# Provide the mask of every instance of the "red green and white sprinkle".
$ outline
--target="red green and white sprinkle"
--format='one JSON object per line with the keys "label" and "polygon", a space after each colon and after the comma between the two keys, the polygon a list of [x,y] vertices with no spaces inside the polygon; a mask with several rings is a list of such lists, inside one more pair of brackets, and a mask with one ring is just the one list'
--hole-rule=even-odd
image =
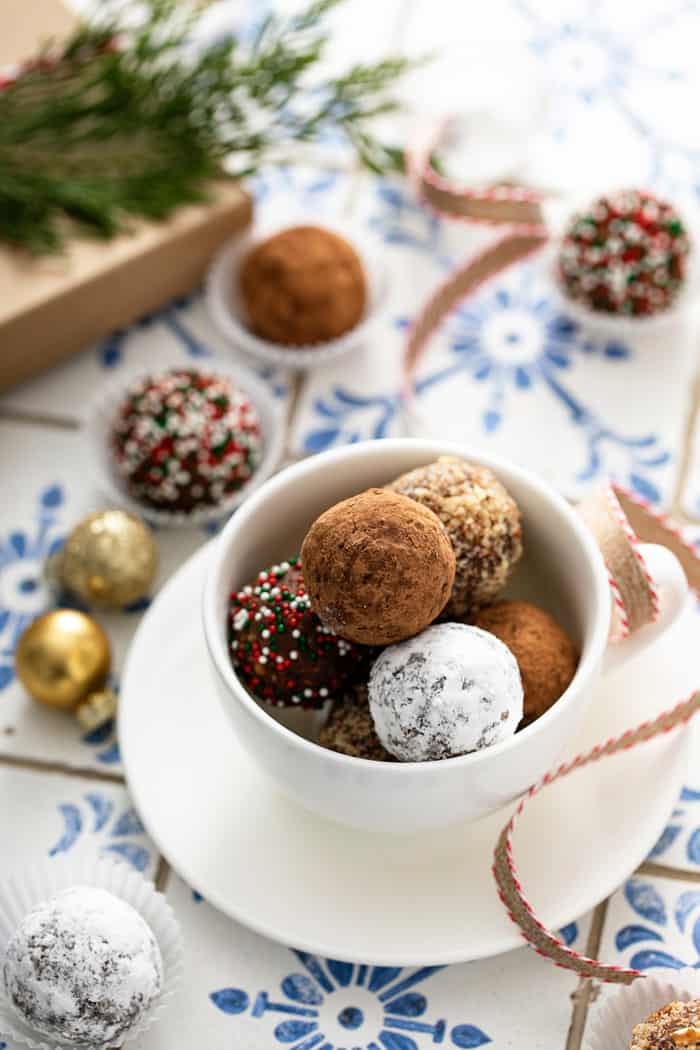
{"label": "red green and white sprinkle", "polygon": [[260,421],[254,405],[227,377],[183,368],[140,379],[130,385],[113,425],[112,443],[117,469],[135,499],[157,508],[189,512],[199,507],[217,506],[249,480],[259,465],[262,451],[262,439]]}
{"label": "red green and white sprinkle", "polygon": [[259,573],[254,582],[229,596],[229,641],[231,660],[238,675],[254,696],[274,706],[322,707],[330,697],[336,698],[344,693],[366,668],[371,651],[340,637],[324,626],[313,611],[304,586],[300,560],[292,558]]}
{"label": "red green and white sprinkle", "polygon": [[632,317],[647,317],[667,309],[677,297],[685,281],[690,242],[684,224],[673,206],[645,191],[623,190],[600,198],[586,211],[574,216],[567,230],[561,247],[558,264],[559,276],[565,291],[570,297],[597,311]]}

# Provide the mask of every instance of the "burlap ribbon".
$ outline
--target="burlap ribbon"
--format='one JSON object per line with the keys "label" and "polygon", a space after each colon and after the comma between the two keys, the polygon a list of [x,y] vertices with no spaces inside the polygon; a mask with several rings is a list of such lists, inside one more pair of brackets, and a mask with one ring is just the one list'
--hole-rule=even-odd
{"label": "burlap ribbon", "polygon": [[[685,570],[689,584],[696,594],[700,593],[700,560],[683,538],[678,528],[667,518],[660,516],[619,487],[604,486],[579,508],[599,543],[608,568],[618,629],[622,635],[632,633],[658,616],[658,599],[655,587],[639,549],[639,540],[663,544],[675,554]],[[607,982],[628,984],[643,975],[638,971],[598,962],[575,952],[544,927],[532,909],[517,873],[512,844],[514,829],[529,800],[549,785],[584,766],[638,745],[687,722],[700,708],[700,691],[658,717],[598,746],[553,770],[528,791],[499,837],[495,852],[493,870],[500,897],[512,920],[519,926],[524,938],[540,954],[584,977]]]}
{"label": "burlap ribbon", "polygon": [[[402,387],[405,406],[411,406],[417,364],[431,336],[460,301],[473,293],[482,283],[542,248],[550,240],[541,209],[542,195],[536,191],[505,184],[478,190],[456,187],[437,173],[429,160],[445,130],[444,122],[407,155],[407,172],[422,202],[431,209],[454,220],[501,226],[503,231],[500,237],[453,272],[432,294],[410,329],[404,349]],[[677,556],[695,593],[700,592],[700,560],[675,525],[617,486],[604,486],[578,508],[599,543],[608,570],[613,614],[612,641],[620,641],[659,616],[658,594],[639,547],[639,540],[665,545]],[[552,783],[582,767],[642,743],[687,722],[700,709],[700,691],[657,718],[600,745],[553,770],[528,791],[499,837],[495,852],[493,870],[501,900],[528,943],[540,954],[584,977],[612,983],[629,983],[643,975],[638,971],[600,963],[575,952],[545,928],[534,913],[518,877],[512,846],[514,828],[529,800]]]}
{"label": "burlap ribbon", "polygon": [[440,215],[460,221],[503,227],[503,232],[499,239],[460,266],[434,292],[411,327],[404,349],[402,368],[402,390],[405,403],[410,403],[413,392],[413,380],[419,359],[431,336],[460,301],[470,295],[485,281],[540,250],[548,241],[550,236],[544,222],[541,205],[542,195],[537,191],[505,183],[479,189],[457,187],[438,174],[432,165],[431,158],[445,131],[447,122],[443,121],[432,128],[430,133],[407,152],[407,173],[422,203]]}

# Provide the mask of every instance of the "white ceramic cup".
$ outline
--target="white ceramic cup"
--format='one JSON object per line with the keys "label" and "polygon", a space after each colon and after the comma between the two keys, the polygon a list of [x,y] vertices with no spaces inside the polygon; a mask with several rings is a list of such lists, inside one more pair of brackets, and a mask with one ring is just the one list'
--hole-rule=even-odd
{"label": "white ceramic cup", "polygon": [[[683,607],[688,585],[677,561],[664,547],[643,546],[643,554],[660,590],[662,610],[659,620],[618,646],[607,650],[611,611],[611,594],[603,560],[594,539],[573,508],[548,485],[519,467],[461,445],[432,441],[400,439],[360,443],[325,453],[285,469],[257,490],[222,530],[211,559],[204,594],[204,630],[218,691],[239,741],[288,796],[323,817],[361,829],[406,834],[487,815],[522,794],[552,766],[576,731],[593,693],[592,687],[600,671],[652,643],[673,621]],[[238,680],[228,656],[227,607],[230,591],[246,584],[263,568],[298,553],[307,528],[319,514],[338,501],[372,486],[382,486],[406,471],[446,454],[458,455],[491,468],[517,501],[523,516],[525,553],[505,594],[528,599],[548,609],[574,638],[582,657],[570,687],[545,715],[508,740],[479,752],[428,763],[383,763],[341,755],[313,743],[320,716],[297,711],[286,714],[257,703]]]}

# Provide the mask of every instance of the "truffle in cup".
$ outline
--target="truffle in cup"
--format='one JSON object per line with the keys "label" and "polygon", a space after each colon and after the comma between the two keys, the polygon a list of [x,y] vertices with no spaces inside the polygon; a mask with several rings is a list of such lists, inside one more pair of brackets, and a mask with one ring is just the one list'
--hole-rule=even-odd
{"label": "truffle in cup", "polygon": [[458,619],[492,599],[503,589],[522,554],[522,528],[518,506],[490,469],[454,456],[442,456],[433,462],[402,475],[390,485],[391,490],[410,498],[434,512],[445,527],[456,556],[456,569],[453,587],[445,611],[445,616]]}
{"label": "truffle in cup", "polygon": [[336,504],[315,519],[303,542],[301,555],[306,586],[312,607],[324,624],[341,636],[364,645],[388,645],[416,634],[433,621],[443,609],[451,592],[455,573],[455,556],[444,526],[432,511],[403,496],[375,487]]}

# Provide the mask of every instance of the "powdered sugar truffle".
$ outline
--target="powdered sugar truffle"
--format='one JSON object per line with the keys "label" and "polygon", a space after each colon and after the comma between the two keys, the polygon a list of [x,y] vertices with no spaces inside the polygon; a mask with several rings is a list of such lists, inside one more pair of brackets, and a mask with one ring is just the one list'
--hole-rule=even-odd
{"label": "powdered sugar truffle", "polygon": [[496,637],[476,627],[455,623],[447,623],[431,627],[414,637],[385,649],[373,665],[369,681],[370,710],[377,734],[385,749],[402,761],[421,761],[448,758],[489,747],[514,734],[523,714],[523,690],[517,663],[511,651]]}
{"label": "powdered sugar truffle", "polygon": [[39,1033],[80,1047],[120,1043],[126,1033],[148,1010],[160,994],[163,982],[163,963],[156,939],[147,924],[132,906],[104,889],[76,886],[37,906],[26,916],[9,941],[3,969],[5,989],[16,1013]]}

